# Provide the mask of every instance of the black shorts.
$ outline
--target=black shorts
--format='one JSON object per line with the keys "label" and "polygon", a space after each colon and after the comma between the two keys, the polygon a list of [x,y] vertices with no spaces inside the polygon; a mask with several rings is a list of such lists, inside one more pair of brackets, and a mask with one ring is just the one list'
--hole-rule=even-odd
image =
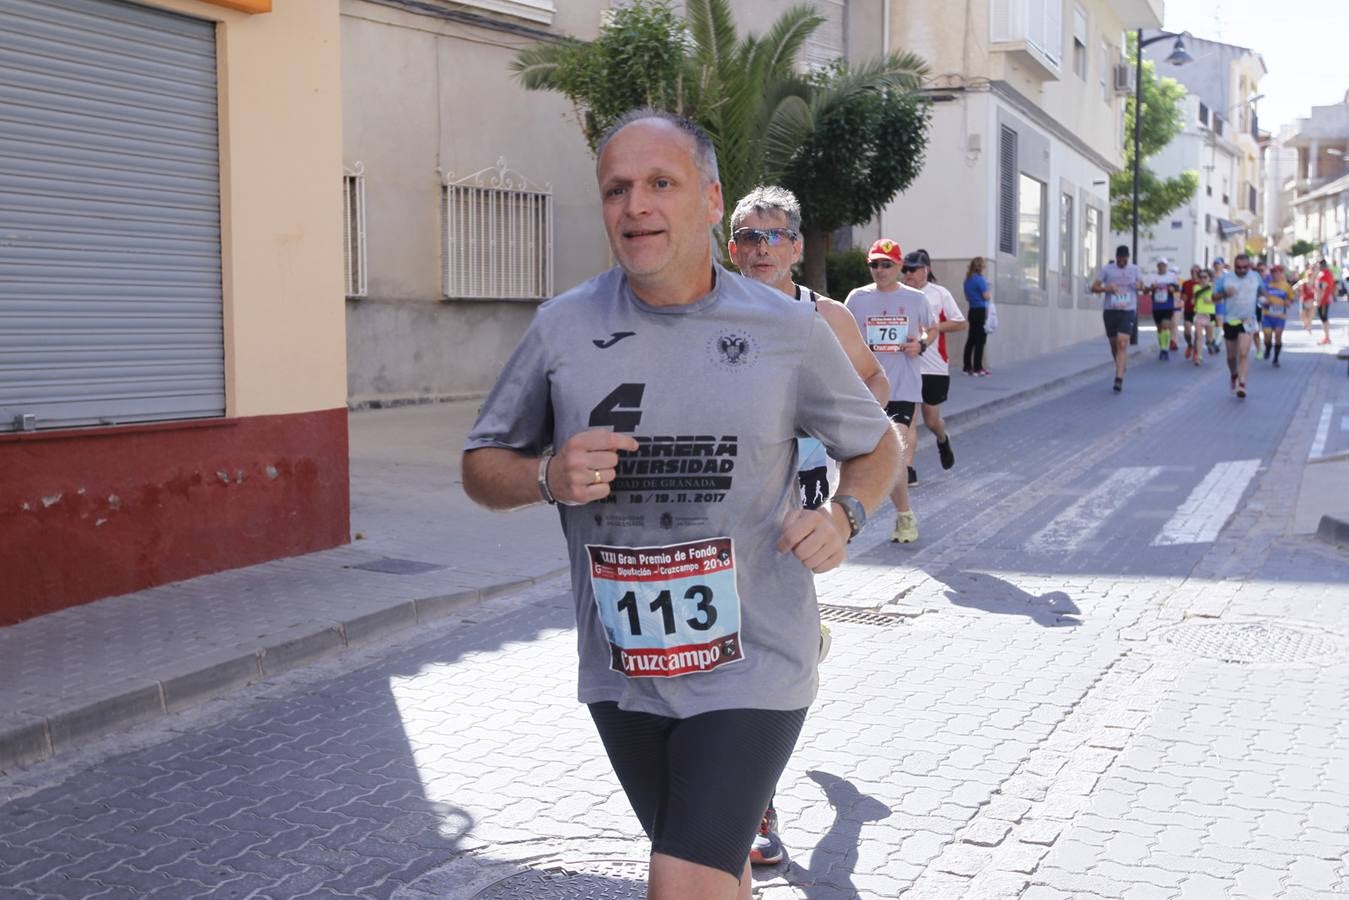
{"label": "black shorts", "polygon": [[815,509],[822,505],[829,497],[829,486],[827,474],[827,466],[820,466],[813,469],[798,471],[798,480],[801,488],[803,509]]}
{"label": "black shorts", "polygon": [[1257,323],[1262,322],[1263,318],[1263,308],[1257,305],[1255,312],[1255,316]]}
{"label": "black shorts", "polygon": [[615,702],[589,703],[589,709],[616,774],[651,843],[653,851],[741,876],[755,833],[799,737],[807,710],[784,711],[753,709],[720,710],[682,719],[620,710]]}
{"label": "black shorts", "polygon": [[948,399],[950,383],[950,375],[923,374],[922,379],[922,404],[930,406],[937,406],[944,402]]}
{"label": "black shorts", "polygon": [[1224,339],[1228,341],[1236,341],[1240,335],[1247,333],[1243,323],[1232,324],[1224,321],[1222,325]]}
{"label": "black shorts", "polygon": [[912,424],[917,404],[912,401],[892,401],[887,402],[885,409],[886,415],[893,421],[906,427]]}
{"label": "black shorts", "polygon": [[1317,315],[1321,322],[1327,323],[1329,318],[1329,310],[1330,308],[1328,304],[1323,304],[1317,306]]}
{"label": "black shorts", "polygon": [[1155,325],[1159,328],[1164,324],[1169,327],[1172,321],[1174,314],[1174,309],[1170,310],[1160,310],[1154,309],[1152,313]]}
{"label": "black shorts", "polygon": [[1129,310],[1114,310],[1108,309],[1103,312],[1104,325],[1107,337],[1112,339],[1121,335],[1129,336],[1133,333],[1136,322],[1136,312]]}
{"label": "black shorts", "polygon": [[1194,323],[1196,315],[1194,309],[1184,310],[1183,319],[1186,323]]}

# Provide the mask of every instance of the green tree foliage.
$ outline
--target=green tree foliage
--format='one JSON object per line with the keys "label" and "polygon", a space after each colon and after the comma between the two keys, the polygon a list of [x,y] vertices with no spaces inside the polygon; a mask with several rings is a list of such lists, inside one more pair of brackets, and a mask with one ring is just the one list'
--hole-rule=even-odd
{"label": "green tree foliage", "polygon": [[[828,204],[828,209],[808,220],[821,236],[833,227],[866,222],[910,180],[920,164],[926,136],[926,114],[909,94],[920,86],[927,69],[917,55],[898,53],[851,68],[840,67],[823,77],[803,78],[793,68],[807,37],[825,21],[807,4],[786,9],[762,34],[738,35],[728,0],[686,0],[686,19],[679,19],[666,0],[650,0],[621,7],[595,41],[534,45],[519,52],[512,66],[526,89],[559,91],[574,104],[591,151],[606,128],[625,111],[638,106],[661,107],[692,118],[708,131],[716,146],[728,221],[734,202],[758,184],[782,181],[794,170],[803,205]],[[798,156],[809,156],[849,177],[806,180]],[[886,155],[899,162],[898,186],[888,194],[880,189]],[[818,287],[824,289],[823,242],[818,238]],[[913,132],[881,134],[886,127],[917,129]]]}
{"label": "green tree foliage", "polygon": [[[1161,178],[1146,165],[1146,160],[1164,148],[1184,127],[1182,101],[1186,95],[1185,89],[1174,78],[1157,79],[1154,62],[1144,59],[1142,73],[1142,91],[1143,111],[1140,134],[1141,157],[1139,199],[1139,227],[1154,225],[1193,197],[1198,187],[1198,174],[1193,170],[1168,179]],[[1134,159],[1133,139],[1136,110],[1135,99],[1132,95],[1127,99],[1125,117],[1125,168],[1110,177],[1112,231],[1127,232],[1132,230],[1133,163]],[[1137,66],[1138,54],[1136,35],[1131,33],[1128,38],[1128,56]]]}
{"label": "green tree foliage", "polygon": [[[874,218],[900,191],[908,187],[923,169],[931,105],[918,95],[886,84],[875,85],[868,72],[855,72],[842,64],[812,80],[812,126],[802,130],[782,172],[781,182],[795,193],[802,204],[802,230],[805,241],[804,282],[823,292],[838,288],[827,275],[826,257],[830,232],[841,227],[866,223]],[[910,73],[906,87],[917,88],[925,71],[920,60],[895,61]]]}
{"label": "green tree foliage", "polygon": [[690,42],[683,23],[666,2],[630,5],[619,10],[593,43],[570,40],[555,44],[534,44],[520,51],[511,66],[526,89],[559,91],[574,105],[585,137],[592,151],[605,129],[623,113],[635,107],[648,106],[684,113],[688,103],[684,78]]}
{"label": "green tree foliage", "polygon": [[1312,242],[1305,239],[1297,239],[1292,244],[1289,252],[1292,257],[1300,257],[1312,254],[1316,251],[1317,245]]}

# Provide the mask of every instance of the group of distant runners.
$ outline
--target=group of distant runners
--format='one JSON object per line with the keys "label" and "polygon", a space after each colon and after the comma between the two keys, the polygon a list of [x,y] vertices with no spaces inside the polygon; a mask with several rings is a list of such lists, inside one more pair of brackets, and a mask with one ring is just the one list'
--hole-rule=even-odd
{"label": "group of distant runners", "polygon": [[1237,254],[1229,270],[1222,258],[1215,259],[1212,268],[1192,266],[1189,279],[1182,282],[1165,257],[1157,261],[1155,273],[1143,274],[1130,260],[1130,249],[1123,244],[1116,248],[1115,262],[1101,268],[1090,289],[1103,297],[1103,320],[1115,367],[1113,391],[1122,391],[1130,341],[1136,329],[1139,294],[1150,294],[1161,362],[1178,350],[1177,330],[1185,342],[1185,359],[1200,367],[1205,354],[1217,354],[1219,334],[1225,346],[1231,393],[1240,400],[1248,396],[1247,379],[1252,348],[1276,367],[1280,366],[1284,332],[1290,315],[1300,310],[1304,327],[1311,333],[1313,311],[1320,318],[1323,334],[1320,344],[1330,344],[1329,309],[1338,287],[1326,259],[1291,283],[1282,264],[1253,263],[1248,253]]}

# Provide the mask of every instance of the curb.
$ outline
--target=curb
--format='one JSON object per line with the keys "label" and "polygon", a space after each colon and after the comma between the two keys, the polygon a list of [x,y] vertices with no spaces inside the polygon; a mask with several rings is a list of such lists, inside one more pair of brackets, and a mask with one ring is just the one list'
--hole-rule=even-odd
{"label": "curb", "polygon": [[401,602],[345,621],[310,623],[269,636],[261,646],[237,646],[203,654],[149,676],[114,684],[97,696],[86,695],[27,705],[21,703],[17,713],[0,718],[0,775],[19,767],[37,763],[110,734],[174,713],[280,674],[440,619],[462,608],[536,585],[570,570],[564,567],[542,574],[472,589]]}
{"label": "curb", "polygon": [[1349,521],[1335,516],[1323,515],[1320,520],[1316,534],[1317,538],[1329,544],[1349,548]]}

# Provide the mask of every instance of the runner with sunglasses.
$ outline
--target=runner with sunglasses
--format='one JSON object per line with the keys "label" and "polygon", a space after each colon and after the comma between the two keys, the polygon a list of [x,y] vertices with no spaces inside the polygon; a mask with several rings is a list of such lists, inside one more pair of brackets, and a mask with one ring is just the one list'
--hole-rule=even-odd
{"label": "runner with sunglasses", "polygon": [[1138,292],[1144,287],[1139,268],[1130,261],[1130,248],[1125,244],[1116,248],[1115,263],[1103,266],[1090,288],[1092,293],[1104,294],[1103,323],[1114,361],[1115,371],[1113,391],[1122,392],[1123,379],[1127,365],[1129,339],[1136,325]]}
{"label": "runner with sunglasses", "polygon": [[[902,255],[900,246],[892,240],[884,238],[873,243],[868,254],[868,264],[874,280],[872,284],[854,289],[844,303],[854,317],[870,348],[880,361],[890,382],[890,396],[885,411],[897,427],[906,458],[911,458],[915,435],[915,415],[922,400],[922,371],[919,359],[936,335],[935,322],[924,293],[900,283]],[[915,516],[910,507],[908,494],[907,463],[902,463],[899,477],[890,497],[896,509],[896,522],[890,540],[902,543],[916,542],[919,535]]]}
{"label": "runner with sunglasses", "polygon": [[[882,367],[863,339],[855,320],[843,305],[792,281],[792,266],[801,258],[803,247],[800,232],[801,213],[799,202],[791,191],[777,186],[760,186],[738,201],[730,220],[732,235],[727,247],[731,257],[743,275],[767,285],[794,300],[811,302],[835,335],[858,375],[882,407],[889,398],[889,382]],[[803,509],[815,509],[829,499],[828,462],[824,447],[816,438],[798,438],[798,478],[801,488]],[[751,865],[775,865],[783,860],[786,852],[779,835],[779,818],[774,803],[770,800],[750,850]],[[822,624],[820,654],[822,661],[829,645],[829,632]]]}

